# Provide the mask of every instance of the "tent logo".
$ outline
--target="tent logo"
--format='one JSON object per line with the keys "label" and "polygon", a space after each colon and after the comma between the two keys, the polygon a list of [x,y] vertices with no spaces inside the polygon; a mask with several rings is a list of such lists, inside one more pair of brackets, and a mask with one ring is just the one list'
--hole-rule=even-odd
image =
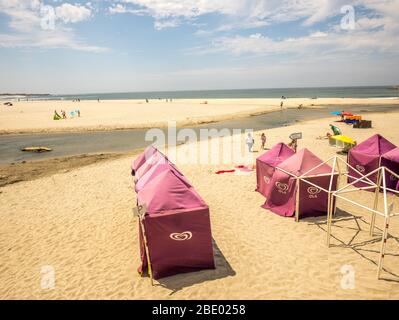
{"label": "tent logo", "polygon": [[360,173],[364,173],[365,171],[365,167],[360,165],[356,165],[356,168]]}
{"label": "tent logo", "polygon": [[270,182],[270,177],[266,176],[264,176],[264,180],[266,184],[269,184]]}
{"label": "tent logo", "polygon": [[275,185],[278,190],[278,192],[285,194],[286,194],[287,191],[289,187],[288,184],[279,182],[276,182]]}
{"label": "tent logo", "polygon": [[317,194],[321,192],[321,189],[317,188],[318,187],[310,186],[312,187],[308,187],[307,189],[308,195],[309,193],[309,198],[317,198]]}
{"label": "tent logo", "polygon": [[397,180],[396,175],[395,177],[392,173],[390,176],[390,180],[393,181]]}
{"label": "tent logo", "polygon": [[186,232],[178,233],[172,233],[171,232],[170,237],[172,240],[181,241],[188,240],[192,238],[192,233],[189,231],[184,231]]}

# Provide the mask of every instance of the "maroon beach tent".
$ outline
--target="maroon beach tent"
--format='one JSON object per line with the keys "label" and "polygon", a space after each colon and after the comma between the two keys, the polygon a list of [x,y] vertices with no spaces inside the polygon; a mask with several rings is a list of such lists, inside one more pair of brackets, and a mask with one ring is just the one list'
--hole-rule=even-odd
{"label": "maroon beach tent", "polygon": [[[265,203],[262,207],[282,216],[294,216],[296,208],[297,181],[296,177],[302,177],[314,184],[327,190],[329,190],[332,168],[307,149],[305,148],[290,157],[279,165],[276,169],[270,182],[271,186],[266,197],[267,199]],[[299,180],[299,217],[319,216],[327,214],[328,200],[328,194],[319,188],[310,184],[307,181]],[[334,176],[331,190],[336,190],[337,182],[337,172]]]}
{"label": "maroon beach tent", "polygon": [[[393,149],[382,155],[381,160],[381,166],[384,166],[399,175],[399,149],[398,147],[394,149]],[[389,172],[386,171],[386,186],[391,189],[396,190],[399,182],[398,178]]]}
{"label": "maroon beach tent", "polygon": [[138,169],[154,154],[158,152],[159,152],[155,147],[151,145],[152,146],[147,147],[143,153],[142,153],[134,160],[133,161],[131,165],[131,173],[134,177],[135,176]]}
{"label": "maroon beach tent", "polygon": [[[152,176],[138,192],[137,197],[138,205],[146,205],[147,211],[142,221],[145,231],[153,277],[157,279],[181,273],[215,268],[212,243],[209,207],[185,178],[171,166],[167,167],[163,164],[158,173]],[[139,269],[140,273],[148,271],[147,257],[141,229],[139,227],[141,263]]]}
{"label": "maroon beach tent", "polygon": [[255,189],[265,197],[268,191],[270,185],[270,181],[272,177],[276,167],[282,162],[290,157],[296,153],[284,143],[278,143],[269,150],[257,158],[256,161],[257,188]]}
{"label": "maroon beach tent", "polygon": [[[363,175],[365,175],[380,167],[381,163],[380,163],[382,155],[396,148],[396,146],[392,143],[379,134],[375,134],[366,140],[351,149],[350,150],[348,156],[348,164],[357,170],[358,172],[349,167],[349,175],[352,177],[348,177],[348,182],[350,183],[361,177],[358,173],[359,172]],[[366,183],[361,181],[360,181],[354,184],[355,187],[365,187],[370,185]],[[373,174],[368,177],[372,182],[377,182],[377,173]],[[374,189],[369,190],[374,192]]]}

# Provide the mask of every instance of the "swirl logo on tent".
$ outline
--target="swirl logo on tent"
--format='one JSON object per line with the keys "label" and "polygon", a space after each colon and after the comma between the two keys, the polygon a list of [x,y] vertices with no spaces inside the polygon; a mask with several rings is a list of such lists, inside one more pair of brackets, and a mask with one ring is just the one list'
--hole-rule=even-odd
{"label": "swirl logo on tent", "polygon": [[192,238],[192,233],[189,231],[184,231],[186,232],[178,233],[172,233],[170,234],[170,238],[173,240],[179,241],[183,241],[188,240]]}
{"label": "swirl logo on tent", "polygon": [[288,184],[279,182],[276,182],[275,185],[278,190],[278,192],[285,194],[286,194],[287,191],[289,187]]}
{"label": "swirl logo on tent", "polygon": [[321,189],[317,188],[318,187],[310,186],[312,187],[308,187],[307,189],[308,195],[309,193],[309,198],[317,198],[317,194],[321,192]]}
{"label": "swirl logo on tent", "polygon": [[393,181],[397,180],[396,175],[395,177],[392,173],[390,176],[390,180]]}
{"label": "swirl logo on tent", "polygon": [[360,165],[357,165],[355,166],[356,168],[360,173],[364,173],[365,171],[365,167]]}
{"label": "swirl logo on tent", "polygon": [[269,184],[270,182],[270,177],[266,176],[264,176],[264,180],[266,184]]}

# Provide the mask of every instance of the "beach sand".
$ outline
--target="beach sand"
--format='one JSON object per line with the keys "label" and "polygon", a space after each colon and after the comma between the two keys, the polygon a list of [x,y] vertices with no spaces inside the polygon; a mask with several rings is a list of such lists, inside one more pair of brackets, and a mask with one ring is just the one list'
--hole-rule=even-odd
{"label": "beach sand", "polygon": [[[138,221],[132,214],[135,198],[132,178],[129,174],[132,156],[97,163],[29,181],[20,182],[0,188],[0,299],[281,299],[399,299],[399,219],[392,218],[382,280],[376,279],[381,230],[377,229],[374,238],[367,234],[371,215],[342,201],[338,203],[340,221],[333,224],[332,246],[327,249],[325,217],[304,219],[297,223],[291,218],[283,218],[261,208],[264,198],[254,190],[256,186],[256,172],[245,175],[228,174],[216,175],[215,170],[232,168],[236,163],[221,165],[176,163],[210,206],[212,229],[217,269],[184,274],[162,279],[152,287],[148,277],[141,278],[136,271],[139,264]],[[281,141],[288,142],[288,135],[293,132],[303,132],[303,139],[299,141],[299,148],[306,147],[323,159],[333,156],[337,150],[328,145],[328,141],[316,138],[329,131],[328,124],[336,119],[329,118],[299,123],[289,127],[265,130],[268,148]],[[366,117],[373,121],[373,129],[355,129],[338,123],[345,134],[360,142],[375,133],[379,133],[399,145],[399,112],[391,113],[370,113]],[[355,289],[345,289],[341,287],[342,276],[341,267],[351,265],[355,273]],[[48,271],[50,266],[55,272],[55,288],[41,289],[42,276]],[[372,194],[360,191],[352,196],[358,201],[372,201]],[[259,150],[259,139],[261,132],[257,132],[255,149]],[[380,229],[383,221],[377,217],[377,225]],[[395,209],[399,209],[399,200],[395,199]],[[356,214],[356,220],[344,212]],[[262,153],[253,153],[254,158]]]}
{"label": "beach sand", "polygon": [[[143,100],[105,100],[98,103],[97,100],[76,102],[68,101],[28,101],[15,102],[13,107],[0,106],[0,134],[9,133],[20,133],[66,131],[107,130],[140,128],[165,127],[168,121],[176,121],[178,126],[185,126],[231,119],[270,112],[280,109],[280,99],[176,99],[171,102],[151,99],[148,104]],[[317,99],[293,98],[284,100],[283,108],[297,108],[300,104],[304,107],[318,107],[332,105],[336,105],[340,108],[351,105],[399,105],[399,99],[383,99],[321,98]],[[69,119],[54,121],[53,117],[55,108],[61,114],[60,110],[65,110]],[[81,113],[81,117],[70,118],[69,112],[79,109]]]}

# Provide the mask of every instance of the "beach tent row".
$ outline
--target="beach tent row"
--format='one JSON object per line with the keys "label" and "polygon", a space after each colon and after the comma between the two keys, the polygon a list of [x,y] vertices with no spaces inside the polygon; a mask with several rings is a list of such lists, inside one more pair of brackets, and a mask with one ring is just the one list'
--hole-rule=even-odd
{"label": "beach tent row", "polygon": [[[140,221],[141,225],[139,229],[141,265],[138,270],[141,274],[152,271],[152,278],[157,279],[181,273],[215,268],[212,243],[209,208],[187,179],[171,161],[155,147],[150,146],[132,162],[131,172],[135,179],[135,190],[137,194],[137,206],[145,206],[147,211]],[[150,269],[148,263],[152,264]]]}
{"label": "beach tent row", "polygon": [[[355,147],[350,150],[348,154],[349,171],[348,183],[350,183],[361,177],[359,173],[365,175],[375,170],[380,167],[385,167],[396,173],[399,173],[399,148],[382,136],[378,134],[375,134]],[[385,175],[386,183],[386,187],[391,189],[398,190],[399,188],[399,182],[396,176],[386,171]],[[377,172],[368,177],[372,182],[381,184],[380,178]],[[358,181],[353,185],[357,187],[364,187],[368,185],[365,181]],[[371,188],[370,191],[374,191]],[[358,171],[357,173],[354,169]]]}
{"label": "beach tent row", "polygon": [[325,215],[328,207],[329,191],[335,191],[337,187],[338,173],[334,172],[332,168],[307,149],[303,149],[296,153],[283,143],[279,143],[258,158],[256,167],[257,173],[257,191],[267,198],[262,207],[282,216],[292,217],[294,214],[297,220],[302,217]]}

